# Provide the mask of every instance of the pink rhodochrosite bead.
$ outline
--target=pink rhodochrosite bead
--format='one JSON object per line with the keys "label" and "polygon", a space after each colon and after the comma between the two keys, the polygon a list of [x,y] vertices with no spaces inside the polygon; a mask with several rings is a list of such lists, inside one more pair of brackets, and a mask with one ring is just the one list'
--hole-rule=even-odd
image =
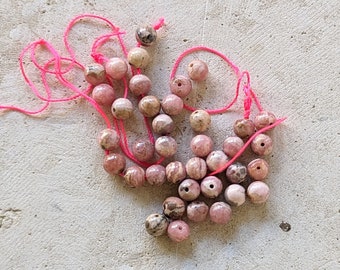
{"label": "pink rhodochrosite bead", "polygon": [[189,121],[192,128],[195,132],[202,132],[206,131],[209,127],[211,123],[211,117],[209,113],[203,110],[197,110],[192,113],[191,113]]}
{"label": "pink rhodochrosite bead", "polygon": [[174,184],[179,182],[186,178],[186,171],[185,167],[181,162],[177,161],[172,161],[174,162],[170,162],[166,167],[166,177],[168,181]]}
{"label": "pink rhodochrosite bead", "polygon": [[125,172],[124,177],[126,184],[131,187],[140,187],[144,185],[145,181],[145,173],[144,169],[138,166],[132,166],[128,168],[127,168]]}
{"label": "pink rhodochrosite bead", "polygon": [[106,79],[106,74],[104,66],[98,63],[93,63],[88,65],[87,65],[84,70],[84,72],[85,80],[89,83],[93,85],[97,85],[103,83]]}
{"label": "pink rhodochrosite bead", "polygon": [[273,147],[272,139],[267,135],[264,134],[260,134],[256,136],[251,143],[251,148],[255,154],[260,155],[258,156],[263,156],[271,154]]}
{"label": "pink rhodochrosite bead", "polygon": [[150,91],[151,87],[151,80],[145,75],[141,74],[137,74],[132,77],[129,82],[129,88],[132,93],[137,96],[144,95],[148,93]]}
{"label": "pink rhodochrosite bead", "polygon": [[112,175],[116,175],[122,172],[125,168],[126,164],[126,160],[124,156],[120,154],[114,153],[110,154],[105,156],[103,166],[105,170],[106,171],[110,174]]}
{"label": "pink rhodochrosite bead", "polygon": [[163,157],[168,158],[174,155],[177,151],[177,145],[176,140],[169,136],[162,136],[158,138],[155,143],[155,149],[158,154]]}
{"label": "pink rhodochrosite bead", "polygon": [[276,122],[276,118],[274,114],[270,112],[265,111],[261,111],[254,119],[254,123],[257,130],[259,130],[272,124]]}
{"label": "pink rhodochrosite bead", "polygon": [[247,174],[247,167],[244,165],[238,162],[235,162],[237,163],[232,164],[228,167],[226,171],[226,175],[229,181],[236,184],[243,182],[246,178]]}
{"label": "pink rhodochrosite bead", "polygon": [[184,76],[180,75],[179,75],[174,78],[174,79],[170,81],[170,89],[172,93],[180,97],[180,98],[184,98],[189,95],[192,89],[192,84],[190,79]]}
{"label": "pink rhodochrosite bead", "polygon": [[202,81],[206,79],[208,75],[209,72],[207,64],[201,60],[194,60],[190,62],[188,66],[188,74],[191,79],[195,81]]}
{"label": "pink rhodochrosite bead", "polygon": [[172,219],[178,219],[182,217],[184,215],[185,211],[185,204],[183,200],[177,197],[173,197],[173,196],[165,199],[165,200],[163,203],[163,213],[168,217]]}
{"label": "pink rhodochrosite bead", "polygon": [[136,159],[140,161],[147,161],[151,160],[154,156],[155,148],[153,144],[148,140],[144,139],[140,139],[134,142],[132,149],[132,152]]}
{"label": "pink rhodochrosite bead", "polygon": [[252,161],[248,164],[247,168],[249,176],[255,180],[256,180],[260,181],[265,179],[267,176],[269,171],[269,167],[268,163],[264,160],[259,158]]}
{"label": "pink rhodochrosite bead", "polygon": [[161,106],[159,99],[157,97],[149,95],[144,97],[139,101],[138,106],[139,111],[146,117],[153,117],[159,114]]}
{"label": "pink rhodochrosite bead", "polygon": [[209,211],[209,206],[208,208],[207,204],[202,201],[192,201],[187,207],[187,215],[188,219],[194,222],[201,222],[205,220]]}
{"label": "pink rhodochrosite bead", "polygon": [[179,195],[183,200],[188,201],[192,201],[196,199],[197,199],[200,194],[201,191],[200,186],[195,180],[191,179],[185,179],[185,180],[181,182],[178,188],[178,191]]}
{"label": "pink rhodochrosite bead", "polygon": [[230,184],[225,190],[224,195],[225,199],[227,202],[228,203],[235,206],[239,206],[243,204],[245,201],[245,188],[242,186],[238,184]]}
{"label": "pink rhodochrosite bead", "polygon": [[190,145],[192,151],[196,156],[200,157],[204,157],[206,156],[212,151],[213,147],[213,142],[211,138],[205,135],[201,134],[200,134],[192,138]]}
{"label": "pink rhodochrosite bead", "polygon": [[133,106],[131,102],[131,101],[126,98],[119,98],[115,100],[112,105],[111,108],[112,113],[115,118],[121,120],[125,120],[131,117],[133,113]]}
{"label": "pink rhodochrosite bead", "polygon": [[238,137],[230,137],[226,138],[223,144],[223,150],[226,155],[231,158],[235,156],[241,149],[244,145],[244,143],[242,139]]}
{"label": "pink rhodochrosite bead", "polygon": [[94,87],[92,91],[92,97],[99,105],[106,106],[111,106],[115,99],[115,93],[113,87],[108,84],[103,83]]}
{"label": "pink rhodochrosite bead", "polygon": [[127,62],[122,59],[118,57],[113,57],[108,60],[105,65],[106,74],[108,74],[111,78],[115,80],[120,80],[127,74],[128,68]]}
{"label": "pink rhodochrosite bead", "polygon": [[223,187],[223,185],[221,180],[215,176],[206,176],[202,181],[200,185],[202,194],[206,197],[209,198],[214,198],[219,197],[217,196],[221,194]]}
{"label": "pink rhodochrosite bead", "polygon": [[154,118],[152,122],[152,128],[155,133],[162,135],[167,135],[171,133],[174,130],[175,126],[175,125],[171,117],[165,114],[160,114]]}
{"label": "pink rhodochrosite bead", "polygon": [[222,202],[215,202],[215,203],[211,205],[209,212],[210,220],[215,223],[220,224],[224,224],[228,223],[231,218],[232,211],[230,206],[226,203]]}
{"label": "pink rhodochrosite bead", "polygon": [[164,166],[155,164],[156,165],[152,165],[146,169],[146,178],[147,182],[151,185],[159,186],[163,184],[166,180],[166,171]]}
{"label": "pink rhodochrosite bead", "polygon": [[224,153],[223,151],[217,150],[218,151],[213,151],[208,155],[206,159],[206,163],[209,169],[209,170],[214,171],[222,167],[228,162],[228,158]]}
{"label": "pink rhodochrosite bead", "polygon": [[247,194],[252,202],[256,204],[260,204],[266,202],[269,197],[269,188],[267,184],[261,181],[254,181],[248,186],[247,190]]}
{"label": "pink rhodochrosite bead", "polygon": [[240,120],[236,120],[233,127],[234,131],[235,134],[239,137],[243,139],[245,139],[249,137],[255,133],[255,126],[253,122],[249,119],[238,119]]}
{"label": "pink rhodochrosite bead", "polygon": [[171,222],[170,221],[169,227],[168,225],[167,232],[168,236],[172,241],[177,242],[181,242],[187,239],[190,235],[190,230],[189,225],[185,222],[181,220],[176,220]]}
{"label": "pink rhodochrosite bead", "polygon": [[99,134],[97,139],[99,144],[103,150],[113,151],[119,147],[120,139],[119,135],[118,134],[115,130],[111,129],[103,129]]}
{"label": "pink rhodochrosite bead", "polygon": [[191,178],[195,180],[198,180],[203,179],[207,172],[207,166],[205,160],[201,158],[197,157],[192,157],[194,158],[189,159],[186,164],[186,169],[187,175]]}
{"label": "pink rhodochrosite bead", "polygon": [[182,112],[184,104],[182,99],[176,95],[172,94],[169,94],[171,95],[167,95],[162,101],[161,104],[163,112],[171,116],[174,116],[179,114]]}
{"label": "pink rhodochrosite bead", "polygon": [[145,68],[148,64],[150,60],[150,57],[148,53],[145,49],[139,47],[135,47],[128,52],[128,56],[127,57],[129,64],[137,68]]}

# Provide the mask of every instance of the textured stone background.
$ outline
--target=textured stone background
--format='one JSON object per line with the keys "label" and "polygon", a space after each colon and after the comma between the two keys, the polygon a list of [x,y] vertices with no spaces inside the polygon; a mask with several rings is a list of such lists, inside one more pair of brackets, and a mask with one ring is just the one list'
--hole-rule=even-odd
{"label": "textured stone background", "polygon": [[[152,93],[162,96],[168,91],[167,83],[172,64],[181,51],[192,46],[202,44],[213,47],[226,54],[243,69],[248,69],[252,76],[252,84],[266,108],[281,116],[287,116],[288,120],[272,133],[275,143],[273,156],[269,158],[271,170],[268,180],[272,193],[267,205],[258,207],[247,204],[235,210],[232,221],[226,226],[213,225],[209,221],[198,225],[192,224],[192,234],[189,241],[176,245],[166,238],[154,239],[145,233],[143,222],[148,214],[160,210],[163,199],[174,192],[174,187],[166,186],[162,191],[149,187],[135,190],[125,187],[121,179],[113,179],[103,172],[102,165],[103,152],[96,145],[96,136],[103,123],[93,109],[83,101],[52,106],[45,116],[33,118],[15,113],[1,114],[0,122],[0,269],[273,269],[339,269],[340,192],[339,188],[340,128],[339,99],[340,71],[339,45],[340,1],[276,0],[189,1],[114,1],[86,0],[82,1],[50,0],[20,1],[2,0],[0,8],[1,23],[0,56],[0,104],[16,104],[31,107],[39,104],[28,93],[18,69],[18,55],[25,45],[39,38],[45,38],[63,52],[61,37],[66,25],[75,15],[86,12],[105,16],[127,31],[126,39],[129,49],[134,43],[133,31],[137,25],[154,22],[163,15],[168,25],[160,32],[160,40],[151,52],[154,61],[145,72],[153,81]],[[208,92],[201,91],[197,103],[203,107],[217,106],[232,96],[234,80],[221,61],[208,54],[196,54],[208,62],[211,72],[207,82]],[[90,61],[88,51],[94,35],[106,30],[99,25],[78,25],[70,36],[82,62]],[[232,120],[240,116],[236,112],[213,117],[213,125],[209,132],[216,139],[216,149],[231,131]],[[188,146],[192,133],[186,127],[188,114],[177,118],[180,152],[178,158],[184,160],[190,156]],[[130,124],[130,138],[145,134],[141,126]],[[282,221],[291,223],[290,232],[283,232],[279,226]]]}

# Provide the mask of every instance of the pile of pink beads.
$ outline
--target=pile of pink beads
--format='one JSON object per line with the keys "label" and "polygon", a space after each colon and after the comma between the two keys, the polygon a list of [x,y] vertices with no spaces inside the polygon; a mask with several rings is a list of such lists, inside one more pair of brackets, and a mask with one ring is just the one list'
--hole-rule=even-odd
{"label": "pile of pink beads", "polygon": [[[25,80],[35,95],[45,103],[40,109],[31,111],[12,106],[0,106],[0,109],[14,110],[27,114],[36,114],[45,110],[51,102],[63,102],[82,97],[86,99],[98,112],[106,123],[106,128],[99,133],[98,140],[100,146],[105,152],[103,167],[110,175],[121,175],[128,186],[138,188],[146,184],[160,186],[167,182],[178,185],[178,192],[175,196],[166,198],[163,203],[163,212],[152,214],[145,219],[146,232],[154,236],[166,234],[175,242],[180,242],[188,238],[190,233],[189,225],[183,220],[186,212],[187,219],[193,222],[202,222],[209,216],[212,223],[225,224],[230,220],[233,206],[237,207],[244,203],[247,195],[253,203],[260,204],[267,201],[269,194],[269,187],[264,181],[268,174],[268,164],[263,158],[271,153],[273,147],[272,140],[266,132],[281,123],[285,118],[278,119],[270,112],[264,110],[250,85],[250,74],[246,71],[242,71],[224,55],[217,51],[203,46],[193,47],[183,52],[175,62],[170,77],[169,89],[171,93],[161,99],[152,95],[148,95],[152,87],[152,82],[142,71],[150,61],[149,52],[144,48],[155,44],[158,30],[165,24],[162,18],[158,23],[138,28],[135,33],[137,44],[134,48],[127,50],[122,38],[125,33],[105,18],[94,15],[79,15],[71,21],[64,34],[64,43],[70,57],[61,57],[51,44],[43,40],[36,41],[26,47],[20,56],[20,67]],[[177,70],[183,59],[189,54],[201,51],[217,55],[231,67],[237,77],[235,96],[231,102],[222,108],[207,110],[192,107],[186,104],[184,100],[193,89],[193,82],[200,83],[210,75],[207,64],[201,60],[194,60],[187,64],[187,75],[176,75]],[[69,33],[76,22],[84,19],[98,19],[105,22],[111,29],[110,33],[97,37],[92,45],[91,52],[94,63],[85,66],[76,60],[68,40]],[[226,138],[219,150],[214,150],[213,139],[204,134],[210,126],[212,115],[225,113],[235,104],[241,91],[245,94],[243,118],[236,121],[233,127],[235,135]],[[192,139],[190,145],[193,156],[185,162],[174,159],[177,151],[177,143],[173,135],[175,127],[173,118],[185,111],[190,111],[190,125],[196,135]],[[137,139],[130,149],[124,124],[129,118],[138,113],[142,116],[149,139]],[[40,73],[46,95],[41,94],[26,74],[23,59],[27,54]],[[46,75],[54,76],[59,83],[73,91],[74,95],[64,98],[53,98]],[[82,70],[89,85],[84,91],[65,78],[65,74],[74,69]],[[107,57],[98,50],[111,39],[117,39],[122,51],[123,56]],[[38,62],[35,57],[37,46],[44,46],[53,56],[43,64]],[[248,147],[259,157],[246,164],[236,161]],[[117,81],[124,87],[123,97],[117,97]],[[258,113],[250,119],[253,104],[257,107]],[[138,111],[133,106],[132,99],[138,99]],[[127,158],[136,165],[127,166]],[[106,108],[110,108],[112,116],[106,114]],[[225,200],[219,200],[222,193]]]}

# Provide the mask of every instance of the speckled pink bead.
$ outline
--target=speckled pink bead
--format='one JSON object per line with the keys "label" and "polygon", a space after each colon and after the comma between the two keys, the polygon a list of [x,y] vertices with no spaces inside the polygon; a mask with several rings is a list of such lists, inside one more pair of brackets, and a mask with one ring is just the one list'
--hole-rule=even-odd
{"label": "speckled pink bead", "polygon": [[187,161],[186,166],[187,175],[191,178],[195,180],[198,180],[203,179],[207,172],[207,166],[205,160],[201,158],[197,157],[193,157]]}
{"label": "speckled pink bead", "polygon": [[137,96],[144,95],[148,93],[150,91],[151,87],[151,80],[145,75],[141,74],[137,74],[132,77],[129,82],[129,88],[132,93]]}
{"label": "speckled pink bead", "polygon": [[239,206],[243,204],[245,201],[245,188],[242,186],[238,184],[230,184],[225,190],[224,195],[225,199],[227,202],[228,203],[235,206]]}
{"label": "speckled pink bead", "polygon": [[113,87],[108,84],[103,83],[94,87],[92,91],[92,97],[99,105],[106,106],[111,106],[115,98],[115,93]]}
{"label": "speckled pink bead", "polygon": [[206,159],[206,163],[209,169],[209,170],[214,171],[221,168],[222,167],[228,162],[228,158],[224,153],[223,151],[217,150],[218,151],[213,151],[208,155]]}
{"label": "speckled pink bead", "polygon": [[113,115],[116,119],[125,120],[131,117],[133,113],[133,106],[130,100],[129,100],[125,98],[117,98],[113,103],[111,107],[111,110]]}
{"label": "speckled pink bead", "polygon": [[128,56],[127,57],[129,64],[137,68],[145,68],[148,64],[150,60],[150,57],[148,53],[145,49],[139,47],[135,47],[128,52]]}
{"label": "speckled pink bead", "polygon": [[168,181],[174,184],[179,182],[186,178],[186,172],[185,167],[181,162],[177,161],[172,161],[174,162],[170,162],[166,167],[166,177]]}
{"label": "speckled pink bead", "polygon": [[174,155],[177,151],[177,144],[174,138],[173,138],[169,136],[162,136],[158,138],[155,143],[155,149],[158,154],[163,157],[168,158]]}
{"label": "speckled pink bead", "polygon": [[236,184],[243,182],[246,178],[247,174],[247,167],[241,163],[237,162],[233,164],[232,164],[227,168],[226,172],[226,176],[229,181]]}
{"label": "speckled pink bead", "polygon": [[251,143],[251,148],[256,155],[263,156],[268,155],[272,153],[273,147],[272,139],[267,135],[263,134],[260,134],[256,136]]}
{"label": "speckled pink bead", "polygon": [[156,237],[165,234],[167,231],[167,227],[168,229],[169,222],[165,215],[156,213],[154,214],[152,214],[147,217],[145,222],[145,226],[147,233],[151,235]]}
{"label": "speckled pink bead", "polygon": [[183,241],[189,238],[190,234],[190,230],[189,225],[185,222],[181,220],[177,220],[170,222],[170,223],[167,229],[167,233],[169,238],[173,241],[178,243]]}
{"label": "speckled pink bead", "polygon": [[222,202],[216,202],[212,205],[211,206],[209,212],[210,220],[215,223],[220,224],[224,224],[228,223],[231,218],[232,211],[230,206],[226,203]]}
{"label": "speckled pink bead", "polygon": [[236,120],[233,127],[234,131],[235,134],[239,137],[243,139],[245,139],[249,137],[255,133],[255,126],[253,122],[249,119],[238,119],[240,120]]}
{"label": "speckled pink bead", "polygon": [[106,74],[108,74],[111,78],[115,80],[120,80],[127,74],[128,68],[127,62],[122,59],[118,57],[113,57],[108,60],[105,65]]}
{"label": "speckled pink bead", "polygon": [[211,118],[210,114],[203,110],[197,110],[192,113],[191,113],[189,121],[192,128],[195,132],[202,132],[206,131],[209,127],[211,123]]}
{"label": "speckled pink bead", "polygon": [[155,164],[156,165],[152,165],[146,169],[146,180],[150,185],[161,186],[166,180],[166,171],[164,166]]}
{"label": "speckled pink bead", "polygon": [[207,64],[201,60],[194,60],[190,62],[188,66],[188,74],[191,79],[195,81],[202,81],[206,79],[208,75],[209,72]]}
{"label": "speckled pink bead", "polygon": [[190,79],[184,76],[180,75],[178,76],[177,76],[172,80],[170,82],[170,89],[172,93],[182,98],[184,98],[189,95],[192,89],[192,84]]}
{"label": "speckled pink bead", "polygon": [[132,152],[136,159],[140,161],[150,161],[154,156],[155,149],[153,144],[148,140],[144,139],[137,139],[139,140],[135,141],[132,147]]}
{"label": "speckled pink bead", "polygon": [[158,98],[154,96],[149,95],[144,97],[139,101],[138,106],[139,111],[146,117],[153,117],[159,114],[161,106],[160,102]]}
{"label": "speckled pink bead", "polygon": [[124,179],[127,185],[131,187],[139,187],[143,186],[146,180],[145,177],[145,173],[144,169],[138,166],[130,166],[132,167],[127,168],[124,174]]}
{"label": "speckled pink bead", "polygon": [[177,95],[171,94],[169,95],[168,95],[162,100],[161,104],[163,112],[171,116],[177,115],[181,113],[183,109],[183,100],[179,97]]}
{"label": "speckled pink bead", "polygon": [[167,197],[163,203],[163,213],[168,217],[172,219],[178,219],[182,217],[184,215],[186,207],[184,201],[181,199],[177,197]]}
{"label": "speckled pink bead", "polygon": [[200,157],[204,157],[206,156],[212,151],[213,147],[213,142],[211,138],[205,135],[201,134],[200,134],[192,138],[190,145],[192,151],[196,156]]}
{"label": "speckled pink bead", "polygon": [[104,159],[103,166],[106,172],[107,172],[112,175],[116,175],[122,172],[125,168],[126,164],[126,160],[124,156],[120,154],[115,153],[111,153],[113,154],[106,155]]}
{"label": "speckled pink bead", "polygon": [[235,156],[241,149],[244,145],[244,144],[243,140],[239,137],[230,137],[226,138],[223,144],[223,150],[226,155],[231,158]]}
{"label": "speckled pink bead", "polygon": [[200,194],[201,191],[200,186],[195,180],[191,179],[185,179],[185,180],[181,182],[178,188],[178,191],[179,195],[183,200],[188,201],[192,201],[196,199],[197,199]]}
{"label": "speckled pink bead", "polygon": [[201,193],[204,194],[202,195],[208,198],[215,198],[219,196],[222,193],[223,185],[221,180],[215,176],[206,176],[202,181],[200,185],[201,189]]}
{"label": "speckled pink bead", "polygon": [[269,188],[267,184],[261,181],[254,181],[248,186],[247,190],[247,194],[252,202],[256,204],[258,204],[265,203],[269,197]]}
{"label": "speckled pink bead", "polygon": [[208,208],[207,204],[202,201],[192,201],[187,207],[187,215],[188,219],[194,222],[201,222],[205,220],[209,211],[209,206]]}
{"label": "speckled pink bead", "polygon": [[118,148],[119,146],[120,138],[118,134],[115,130],[111,129],[103,129],[99,134],[97,139],[99,144],[103,150],[107,150],[112,151]]}
{"label": "speckled pink bead", "polygon": [[261,111],[254,119],[254,123],[257,130],[259,130],[272,124],[276,122],[276,118],[274,114],[270,112],[265,111]]}
{"label": "speckled pink bead", "polygon": [[249,176],[255,180],[256,180],[260,181],[265,179],[267,176],[269,171],[269,167],[268,163],[264,160],[259,158],[252,161],[248,164],[247,169]]}
{"label": "speckled pink bead", "polygon": [[171,117],[165,114],[160,114],[154,118],[152,122],[152,128],[154,132],[161,135],[165,135],[169,134],[174,130],[175,126],[175,125]]}
{"label": "speckled pink bead", "polygon": [[88,65],[87,65],[84,70],[84,72],[85,80],[89,83],[93,85],[97,85],[103,83],[106,79],[106,74],[104,66],[98,63],[93,63]]}

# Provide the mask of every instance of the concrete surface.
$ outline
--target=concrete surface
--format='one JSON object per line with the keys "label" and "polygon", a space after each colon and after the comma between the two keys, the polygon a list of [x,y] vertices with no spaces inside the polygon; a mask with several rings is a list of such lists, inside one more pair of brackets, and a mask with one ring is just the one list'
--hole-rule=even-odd
{"label": "concrete surface", "polygon": [[[116,1],[86,0],[82,1],[50,0],[19,1],[2,0],[0,9],[1,21],[0,104],[18,104],[29,107],[39,105],[28,93],[18,69],[18,55],[25,45],[39,38],[46,38],[62,51],[61,36],[67,24],[75,15],[86,12],[105,16],[127,31],[126,42],[130,48],[134,43],[133,31],[137,25],[156,21],[162,15],[168,24],[160,33],[161,37],[155,48],[150,50],[154,60],[146,72],[153,81],[153,94],[165,96],[170,69],[175,59],[184,49],[201,44],[214,47],[226,54],[243,69],[248,69],[252,76],[252,84],[266,108],[279,116],[287,116],[288,120],[272,133],[275,143],[273,156],[268,159],[271,167],[268,183],[272,193],[267,205],[258,207],[248,203],[235,211],[231,222],[225,226],[212,225],[209,221],[196,225],[191,223],[192,234],[189,240],[177,245],[166,238],[154,239],[145,233],[143,222],[148,214],[160,210],[163,198],[174,193],[175,188],[167,185],[161,190],[148,187],[136,190],[125,187],[121,179],[112,179],[102,169],[103,152],[96,145],[96,134],[103,128],[103,123],[93,109],[83,101],[51,106],[48,114],[34,118],[15,113],[2,114],[0,120],[0,269],[254,269],[340,269],[339,230],[340,196],[339,185],[340,131],[339,94],[340,76],[339,1],[278,0],[186,1]],[[223,63],[210,55],[196,54],[209,63],[211,74],[207,82],[208,90],[198,101],[204,108],[218,105],[217,95],[227,99],[232,96],[232,75],[223,73]],[[79,58],[89,62],[88,52],[93,34],[104,33],[99,25],[93,27],[78,25],[72,36]],[[232,120],[239,116],[235,112],[213,117],[213,126],[209,131],[218,146],[231,131]],[[183,135],[176,136],[180,146],[178,158],[184,160],[189,157],[188,144],[191,134],[185,127],[188,115],[177,118],[178,129]],[[131,139],[144,132],[140,125],[135,128],[132,121],[129,126]],[[279,226],[283,220],[291,225],[290,232],[284,232]],[[31,76],[38,83],[38,78]]]}

